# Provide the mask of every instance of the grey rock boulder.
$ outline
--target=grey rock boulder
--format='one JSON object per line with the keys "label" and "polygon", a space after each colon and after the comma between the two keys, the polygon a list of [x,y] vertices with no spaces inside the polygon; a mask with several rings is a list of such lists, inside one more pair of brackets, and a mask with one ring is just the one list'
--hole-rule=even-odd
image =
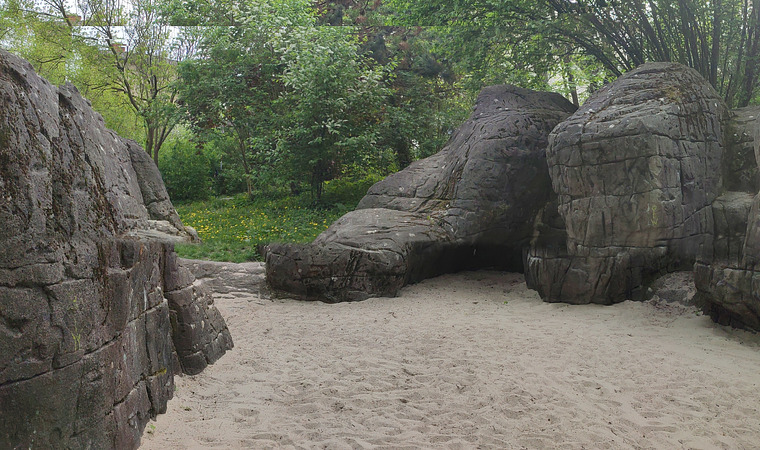
{"label": "grey rock boulder", "polygon": [[660,273],[691,268],[698,255],[711,245],[714,231],[711,205],[722,189],[723,123],[729,114],[718,94],[693,70],[675,63],[649,63],[628,73],[595,94],[574,114],[552,131],[546,157],[554,191],[557,195],[556,210],[542,212],[544,218],[559,214],[551,219],[565,229],[565,245],[557,244],[555,235],[542,235],[539,226],[526,259],[526,279],[548,301],[608,304],[632,298],[643,299],[646,285]]}
{"label": "grey rock boulder", "polygon": [[675,304],[683,306],[696,306],[696,290],[693,271],[679,271],[666,274],[654,281],[650,287],[650,300],[656,303]]}
{"label": "grey rock boulder", "polygon": [[182,224],[180,219],[170,200],[169,196],[158,169],[146,151],[136,143],[132,141],[126,141],[128,151],[142,198],[142,202],[147,210],[150,217],[143,226],[139,227],[139,231],[146,237],[162,239],[161,235],[173,236],[170,240],[177,242],[199,242],[200,240],[195,230]]}
{"label": "grey rock boulder", "polygon": [[716,200],[713,206],[716,220],[715,251],[698,259],[694,267],[694,277],[698,298],[707,313],[717,322],[721,324],[760,330],[760,255],[760,194],[754,197],[745,193],[728,193],[729,201]]}
{"label": "grey rock boulder", "polygon": [[712,209],[715,222],[714,240],[712,248],[700,255],[694,267],[694,278],[699,301],[707,313],[718,323],[756,330],[760,330],[760,225],[760,195],[755,195],[758,191],[756,180],[758,171],[757,158],[760,151],[760,107],[749,107],[733,111],[725,127],[729,135],[724,166],[726,185],[742,192],[727,192],[713,202]]}
{"label": "grey rock boulder", "polygon": [[740,264],[744,258],[745,244],[748,220],[755,200],[753,195],[745,192],[738,192],[728,191],[717,198],[711,206],[714,220],[714,238],[711,246],[706,246],[703,252],[698,255],[698,261],[712,261],[717,263]]}
{"label": "grey rock boulder", "polygon": [[267,281],[270,286],[305,299],[318,299],[333,302],[362,300],[372,296],[394,296],[400,288],[409,283],[437,275],[447,260],[447,253],[453,245],[452,233],[434,216],[383,209],[360,209],[347,214],[334,223],[312,243],[307,245],[291,245],[273,244],[269,246],[266,257]]}
{"label": "grey rock boulder", "polygon": [[266,284],[264,263],[258,262],[233,263],[186,259],[178,259],[179,263],[190,271],[197,281],[214,294],[223,294],[238,293],[253,294],[260,297],[269,297],[269,292]]}
{"label": "grey rock boulder", "polygon": [[522,252],[532,235],[532,222],[537,212],[552,195],[545,157],[548,133],[576,109],[567,100],[556,94],[542,93],[510,86],[491,86],[482,91],[471,116],[455,133],[440,153],[420,161],[374,185],[360,202],[356,210],[341,218],[309,245],[270,245],[266,257],[267,280],[271,287],[305,297],[335,301],[358,300],[373,296],[393,296],[406,284],[443,273],[468,268],[496,266],[519,271],[522,265]]}
{"label": "grey rock boulder", "polygon": [[28,63],[0,49],[0,265],[0,403],[4,415],[0,425],[0,448],[136,448],[147,421],[166,410],[166,403],[173,394],[173,376],[179,373],[196,373],[233,346],[227,327],[206,292],[194,288],[194,278],[177,264],[172,242],[194,238],[182,225],[167,196],[157,171],[138,145],[113,133],[72,85],[56,87],[37,75]]}
{"label": "grey rock boulder", "polygon": [[754,194],[760,190],[760,171],[757,164],[755,137],[757,124],[760,123],[760,107],[756,106],[749,107],[732,110],[729,117],[724,126],[727,145],[725,151],[723,169],[724,188],[729,191],[748,192]]}

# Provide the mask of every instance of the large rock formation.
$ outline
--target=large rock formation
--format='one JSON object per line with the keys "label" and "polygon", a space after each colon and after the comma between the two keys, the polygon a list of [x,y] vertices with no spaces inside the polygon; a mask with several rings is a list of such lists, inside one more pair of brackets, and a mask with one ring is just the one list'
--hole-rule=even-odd
{"label": "large rock formation", "polygon": [[70,84],[56,88],[34,73],[30,64],[0,49],[0,273],[0,403],[3,413],[0,435],[0,448],[135,448],[148,419],[163,411],[173,392],[173,376],[181,371],[196,373],[233,346],[226,325],[204,290],[196,287],[191,274],[177,263],[172,242],[193,239],[193,231],[183,227],[147,154],[136,143],[123,139],[106,129],[102,119]]}
{"label": "large rock formation", "polygon": [[625,299],[646,297],[646,286],[662,273],[693,268],[697,300],[717,322],[760,329],[760,196],[753,196],[758,190],[758,161],[760,157],[760,110],[756,106],[728,112],[715,92],[695,71],[676,64],[646,64],[603,89],[567,120],[552,131],[547,157],[557,201],[548,203],[536,218],[534,239],[526,257],[526,280],[546,301],[611,303]]}
{"label": "large rock formation", "polygon": [[393,296],[405,284],[446,272],[472,267],[499,266],[513,270],[521,270],[523,249],[532,234],[532,220],[538,210],[550,197],[551,189],[545,158],[548,132],[574,111],[573,105],[557,94],[541,93],[510,86],[493,86],[483,90],[469,120],[460,127],[443,150],[434,156],[420,161],[374,185],[360,203],[357,210],[341,218],[309,245],[270,245],[267,255],[267,279],[271,286],[307,297],[331,300],[356,300],[378,295]]}
{"label": "large rock formation", "polygon": [[[760,187],[760,107],[751,107],[729,112],[714,89],[693,70],[674,63],[647,63],[595,93],[577,112],[563,119],[573,108],[560,97],[508,87],[493,87],[483,90],[472,117],[461,127],[443,151],[373,186],[356,209],[339,220],[309,246],[272,245],[267,256],[267,279],[271,286],[310,298],[353,300],[375,295],[394,295],[402,285],[447,271],[491,265],[524,270],[529,287],[536,289],[545,301],[610,304],[627,299],[648,298],[650,285],[663,274],[694,270],[695,298],[717,321],[760,329],[760,194],[754,197]],[[523,265],[516,260],[524,248]]]}
{"label": "large rock formation", "polygon": [[731,192],[717,200],[712,207],[716,217],[716,243],[714,251],[698,258],[694,270],[694,277],[699,299],[713,319],[719,323],[750,327],[760,331],[760,275],[755,268],[757,258],[760,254],[757,250],[760,215],[760,200],[745,193]]}
{"label": "large rock formation", "polygon": [[732,183],[733,188],[744,192],[728,192],[713,203],[712,207],[715,220],[715,236],[713,248],[699,256],[694,271],[698,298],[714,320],[720,323],[760,330],[760,194],[754,196],[746,192],[758,193],[758,187],[754,178],[758,173],[756,161],[760,161],[760,109],[753,107],[734,111],[726,129],[730,133],[725,164],[727,184]]}
{"label": "large rock formation", "polygon": [[[572,116],[552,131],[547,157],[553,188],[557,195],[557,216],[551,204],[539,219],[539,224],[553,221],[564,236],[537,234],[526,260],[526,280],[547,301],[606,304],[642,296],[644,285],[659,272],[690,268],[699,253],[711,245],[714,230],[711,204],[721,192],[721,159],[723,151],[722,124],[728,114],[717,92],[693,70],[677,64],[653,63],[644,65],[620,78],[595,94]],[[557,242],[564,238],[565,246]]]}

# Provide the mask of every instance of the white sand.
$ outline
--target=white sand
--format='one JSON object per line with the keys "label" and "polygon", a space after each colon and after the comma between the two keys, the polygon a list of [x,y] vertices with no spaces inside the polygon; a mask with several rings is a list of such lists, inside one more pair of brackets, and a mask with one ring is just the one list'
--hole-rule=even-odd
{"label": "white sand", "polygon": [[521,275],[492,272],[476,272],[439,277],[404,289],[400,297],[339,304],[260,299],[254,296],[217,295],[217,305],[228,322],[236,347],[198,376],[177,377],[177,391],[167,413],[147,427],[142,448],[565,448],[701,448],[760,448],[760,338],[755,334],[723,328],[685,308],[629,302],[610,307],[543,304],[535,292],[527,290]]}

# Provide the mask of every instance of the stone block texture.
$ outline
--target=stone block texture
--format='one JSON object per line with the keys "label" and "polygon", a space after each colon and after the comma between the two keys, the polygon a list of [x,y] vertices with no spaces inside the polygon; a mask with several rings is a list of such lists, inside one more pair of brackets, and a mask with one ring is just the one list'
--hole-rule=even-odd
{"label": "stone block texture", "polygon": [[102,119],[72,85],[56,87],[37,75],[28,63],[0,49],[0,265],[0,405],[3,415],[0,425],[0,448],[136,448],[148,419],[164,411],[173,393],[173,377],[180,372],[197,373],[233,346],[225,324],[206,292],[195,289],[189,272],[178,264],[172,243],[194,239],[194,231],[183,227],[170,201],[157,170],[139,144],[123,139],[105,127]]}
{"label": "stone block texture", "polygon": [[[723,124],[729,113],[715,90],[693,70],[673,63],[653,63],[640,66],[594,94],[578,111],[551,131],[547,159],[559,217],[553,218],[565,232],[565,245],[556,245],[556,236],[550,236],[551,249],[544,245],[542,235],[537,233],[526,259],[526,279],[548,301],[609,304],[631,298],[641,298],[644,285],[659,273],[690,268],[699,254],[712,245],[714,229],[711,204],[722,191],[721,174],[724,145]],[[542,217],[556,213],[547,210]]]}

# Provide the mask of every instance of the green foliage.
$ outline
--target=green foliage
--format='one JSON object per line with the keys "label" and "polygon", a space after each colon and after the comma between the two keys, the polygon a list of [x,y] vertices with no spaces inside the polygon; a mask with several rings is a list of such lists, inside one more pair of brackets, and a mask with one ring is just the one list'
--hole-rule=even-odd
{"label": "green foliage", "polygon": [[62,17],[48,18],[43,18],[34,12],[34,3],[28,0],[4,0],[0,9],[0,24],[5,24],[0,29],[0,34],[3,40],[3,48],[20,55],[29,61],[38,73],[57,84],[63,83],[76,70],[71,64],[75,50],[74,46],[80,44],[72,34]]}
{"label": "green foliage", "polygon": [[326,181],[322,198],[322,204],[338,208],[350,206],[351,210],[361,199],[366,193],[372,185],[384,178],[378,174],[371,174],[363,177],[355,178],[346,177],[329,181]]}
{"label": "green foliage", "polygon": [[[177,122],[172,82],[176,77],[176,63],[186,56],[191,46],[185,38],[193,34],[182,32],[173,39],[167,25],[156,20],[160,0],[130,0],[127,8],[118,0],[82,0],[75,3],[58,0],[39,2],[28,0],[3,0],[3,6],[0,10],[0,21],[14,25],[0,32],[3,45],[31,62],[38,73],[56,84],[71,81],[104,117],[108,125],[124,136],[141,141],[157,163],[159,150]],[[78,19],[71,18],[76,11]]]}
{"label": "green foliage", "polygon": [[647,61],[668,61],[679,62],[694,68],[722,94],[729,105],[745,106],[754,97],[760,77],[760,3],[747,0],[659,0],[645,1],[579,0],[513,0],[498,2],[487,2],[468,0],[430,0],[422,3],[409,0],[385,0],[394,12],[386,17],[386,24],[423,25],[438,26],[453,38],[442,42],[444,49],[473,81],[473,88],[502,78],[525,87],[544,89],[564,85],[575,99],[598,86],[597,81],[609,80]]}
{"label": "green foliage", "polygon": [[[2,23],[13,23],[11,31],[3,30],[4,42],[33,62],[40,73],[55,82],[71,80],[105,118],[107,125],[124,136],[143,142],[163,170],[175,198],[191,197],[205,193],[207,177],[197,186],[180,188],[177,183],[199,170],[198,154],[189,149],[196,147],[213,162],[212,191],[222,194],[246,190],[250,196],[274,197],[303,191],[302,185],[310,186],[314,202],[318,202],[325,182],[344,177],[356,178],[372,174],[384,175],[438,150],[469,107],[467,96],[458,95],[452,72],[430,50],[434,34],[365,27],[363,23],[381,24],[380,9],[366,15],[352,6],[344,10],[347,22],[356,27],[317,27],[320,13],[309,0],[269,0],[251,3],[232,0],[130,0],[130,8],[118,8],[115,0],[82,0],[75,9],[83,16],[75,23],[65,18],[71,12],[67,3],[57,0],[35,5],[29,0],[0,0],[9,7],[0,12]],[[161,157],[159,152],[180,118],[190,126],[193,144]],[[184,25],[220,25],[224,26],[186,27],[170,33],[166,21]],[[123,43],[123,52],[111,45]]]}
{"label": "green foliage", "polygon": [[382,83],[383,68],[372,64],[357,53],[358,47],[354,30],[348,27],[302,27],[294,30],[283,56],[286,67],[282,77],[285,86],[292,94],[281,98],[286,107],[283,118],[286,125],[281,143],[286,158],[296,177],[307,178],[312,189],[312,195],[318,202],[321,196],[324,182],[339,176],[343,167],[360,161],[366,165],[373,165],[373,159],[379,156],[374,147],[377,137],[376,125],[380,120],[380,109],[387,92]]}
{"label": "green foliage", "polygon": [[231,198],[183,204],[177,204],[177,210],[184,224],[194,226],[204,243],[177,245],[176,250],[181,257],[236,262],[260,259],[258,246],[273,242],[307,243],[311,241],[331,224],[355,205],[320,208],[310,206],[306,200],[293,197],[275,200],[263,199],[252,201],[246,196],[238,196]]}
{"label": "green foliage", "polygon": [[163,179],[170,196],[174,200],[201,200],[206,199],[212,194],[214,165],[213,159],[200,148],[185,139],[173,143],[160,155],[159,166]]}
{"label": "green foliage", "polygon": [[386,16],[386,24],[411,26],[416,25],[428,26],[429,32],[436,34],[436,50],[444,58],[451,61],[455,71],[465,74],[460,81],[463,88],[472,93],[476,93],[485,85],[507,83],[538,90],[549,90],[551,74],[558,67],[561,60],[558,56],[566,52],[565,48],[559,48],[550,40],[546,39],[548,11],[543,1],[523,0],[514,0],[502,2],[475,2],[468,0],[433,0],[425,2],[416,2],[409,0],[387,0],[386,4],[390,7],[392,12]]}
{"label": "green foliage", "polygon": [[220,136],[204,143],[204,148],[206,152],[213,160],[214,169],[213,176],[213,182],[214,190],[217,195],[231,195],[243,192],[246,192],[249,180],[237,158],[237,146],[235,138],[227,136]]}
{"label": "green foliage", "polygon": [[[213,27],[206,30],[197,57],[179,66],[181,80],[177,85],[185,111],[198,140],[215,142],[227,161],[242,171],[248,194],[252,195],[257,188],[274,184],[279,180],[272,176],[279,159],[277,152],[278,135],[282,127],[281,112],[277,107],[284,88],[280,78],[283,70],[282,53],[287,46],[293,29],[311,23],[312,17],[307,2],[299,0],[270,0],[262,2],[241,4],[233,11],[232,20],[241,25],[233,27]],[[182,16],[182,11],[175,9],[173,14]]]}
{"label": "green foliage", "polygon": [[[373,182],[439,150],[466,116],[483,85],[506,83],[563,93],[577,104],[609,80],[645,61],[678,61],[695,68],[717,88],[732,107],[757,102],[760,71],[760,3],[744,0],[613,1],[609,0],[516,0],[494,1],[454,0],[333,0],[322,2],[295,0],[78,0],[75,4],[61,0],[0,0],[0,45],[28,59],[40,74],[55,83],[72,82],[104,117],[107,125],[122,135],[142,142],[159,164],[168,188],[175,201],[246,192],[247,196],[182,205],[178,208],[186,223],[197,226],[206,241],[201,247],[179,247],[186,255],[237,260],[257,257],[256,245],[273,241],[306,242],[355,204]],[[191,133],[171,133],[180,121]],[[83,17],[76,23],[66,17],[75,10]]]}
{"label": "green foliage", "polygon": [[[84,97],[91,101],[93,108],[103,116],[106,126],[121,136],[139,142],[145,142],[146,136],[144,122],[140,116],[127,104],[128,100],[118,93],[109,90],[103,91],[99,91],[93,88],[85,87],[84,90],[80,87],[80,91]],[[83,85],[84,83],[76,85]]]}
{"label": "green foliage", "polygon": [[[428,50],[424,42],[429,36],[419,38],[413,51],[406,48],[392,56],[385,45],[386,37],[396,53],[402,48],[397,36],[390,36],[384,29],[372,30],[356,27],[317,27],[315,13],[306,7],[311,3],[299,0],[272,0],[253,4],[239,4],[231,17],[236,27],[211,27],[206,29],[197,57],[180,65],[179,95],[196,140],[220,149],[224,165],[235,169],[246,180],[246,190],[250,196],[276,194],[288,189],[295,193],[305,184],[309,186],[314,201],[319,202],[326,181],[343,177],[357,177],[372,173],[387,174],[439,149],[453,128],[464,119],[469,103],[456,93],[450,73],[436,69],[442,66]],[[189,20],[196,10],[179,11],[180,4],[171,3],[172,16],[179,21]],[[192,3],[202,10],[207,7],[200,3]],[[414,61],[417,52],[426,53]]]}
{"label": "green foliage", "polygon": [[399,28],[379,33],[368,38],[364,46],[365,52],[378,62],[388,61],[384,64],[388,72],[384,81],[389,88],[389,93],[384,102],[382,118],[379,124],[377,146],[391,152],[395,158],[393,169],[400,169],[417,159],[428,156],[438,151],[448,139],[450,132],[465,120],[473,97],[461,89],[451,66],[435,50],[435,41],[440,36],[428,30]]}

